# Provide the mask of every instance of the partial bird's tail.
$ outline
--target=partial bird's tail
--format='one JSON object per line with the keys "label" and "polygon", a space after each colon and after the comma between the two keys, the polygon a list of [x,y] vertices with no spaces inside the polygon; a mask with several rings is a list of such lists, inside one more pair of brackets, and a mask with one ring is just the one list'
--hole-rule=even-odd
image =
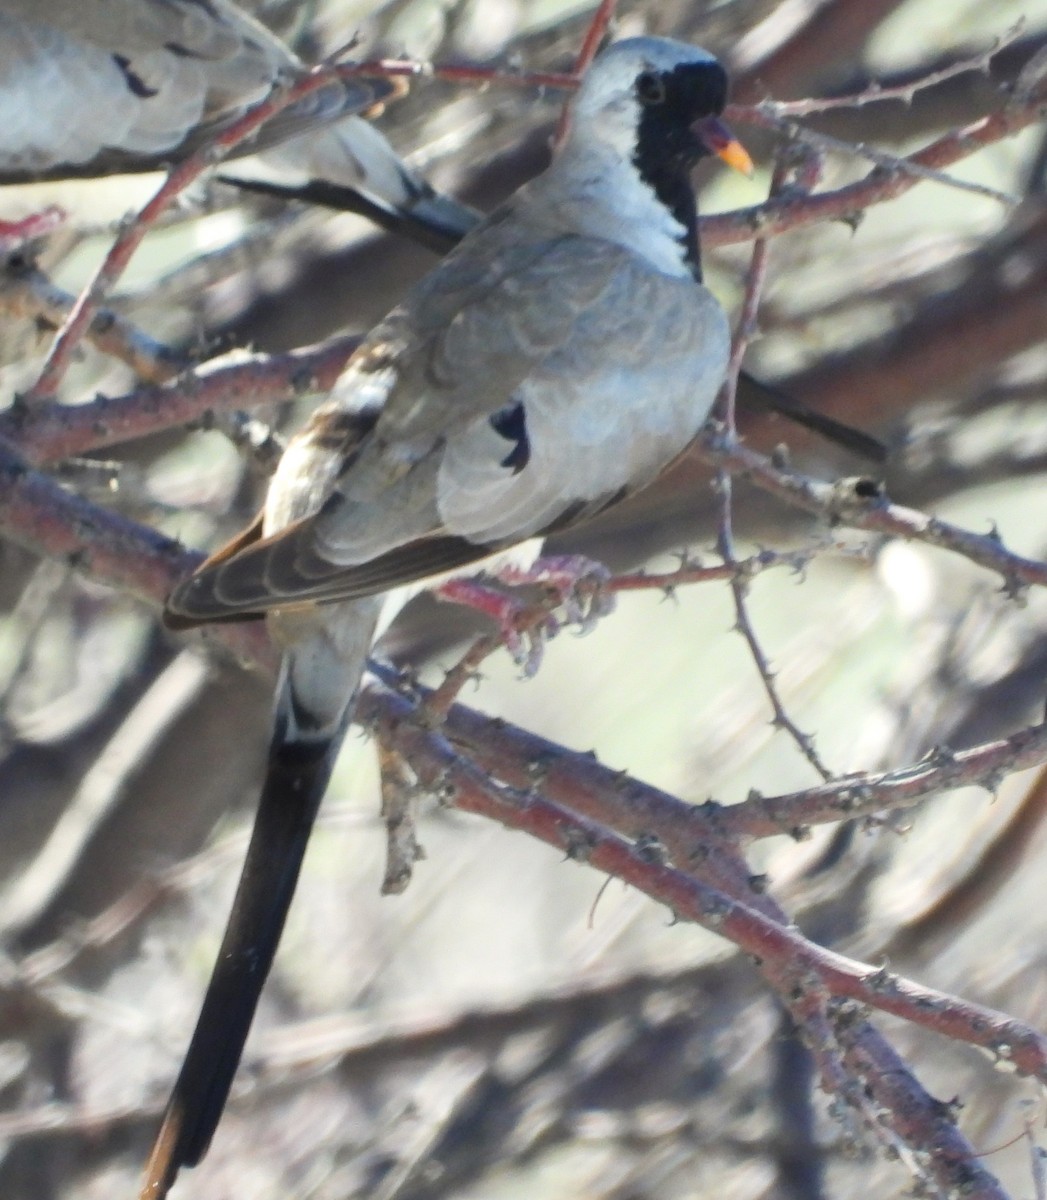
{"label": "partial bird's tail", "polygon": [[811,409],[780,388],[759,379],[743,369],[738,382],[745,398],[806,428],[855,455],[878,464],[886,463],[888,456],[888,448],[872,435]]}
{"label": "partial bird's tail", "polygon": [[222,175],[224,181],[246,189],[362,214],[390,232],[405,234],[441,253],[450,249],[481,220],[481,214],[469,206],[434,190],[422,177],[408,167],[377,128],[359,117],[349,117],[304,136],[287,140],[265,152],[259,159],[237,165],[235,175]]}
{"label": "partial bird's tail", "polygon": [[[302,637],[301,620],[295,623],[298,641],[288,643],[264,782],[246,857],[231,912],[193,1036],[148,1161],[140,1200],[163,1200],[183,1166],[194,1167],[206,1153],[221,1117],[266,978],[276,953],[316,815],[347,728],[374,627],[375,605],[366,602],[328,606],[313,621],[307,636]],[[325,660],[326,678],[317,690],[298,685],[314,676],[317,659]]]}

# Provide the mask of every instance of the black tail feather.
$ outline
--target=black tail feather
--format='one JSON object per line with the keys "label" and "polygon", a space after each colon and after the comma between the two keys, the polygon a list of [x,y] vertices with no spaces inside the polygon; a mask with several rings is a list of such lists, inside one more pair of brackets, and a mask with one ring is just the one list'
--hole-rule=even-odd
{"label": "black tail feather", "polygon": [[206,1152],[224,1108],[262,990],[277,949],[317,811],[328,782],[339,738],[310,744],[285,744],[277,733],[271,746],[266,778],[234,903],[193,1036],[147,1165],[141,1200],[163,1200],[182,1166],[195,1166]]}
{"label": "black tail feather", "polygon": [[417,243],[439,254],[444,254],[451,250],[480,219],[480,213],[471,212],[465,205],[455,206],[447,202],[441,203],[434,192],[428,205],[424,200],[415,207],[399,207],[357,189],[319,179],[296,185],[285,185],[265,180],[220,175],[220,181],[244,191],[312,204],[365,217],[387,232],[407,236]]}
{"label": "black tail feather", "polygon": [[755,400],[759,406],[776,412],[795,423],[807,428],[855,455],[877,463],[887,461],[888,453],[886,446],[873,436],[809,408],[778,387],[758,379],[747,372],[742,370],[739,380],[746,386],[744,400]]}

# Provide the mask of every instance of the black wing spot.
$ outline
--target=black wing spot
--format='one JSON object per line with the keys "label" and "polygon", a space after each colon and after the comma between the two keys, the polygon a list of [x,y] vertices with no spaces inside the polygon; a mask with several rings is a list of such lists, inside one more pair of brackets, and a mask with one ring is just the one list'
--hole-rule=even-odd
{"label": "black wing spot", "polygon": [[157,89],[150,88],[141,77],[132,68],[130,59],[120,54],[115,54],[111,57],[123,75],[129,89],[135,96],[144,99],[152,98],[158,94]]}
{"label": "black wing spot", "polygon": [[526,416],[523,403],[516,402],[501,409],[489,418],[492,428],[502,437],[513,443],[513,448],[500,463],[502,467],[511,468],[514,474],[519,474],[526,466],[530,459],[531,448],[526,423]]}

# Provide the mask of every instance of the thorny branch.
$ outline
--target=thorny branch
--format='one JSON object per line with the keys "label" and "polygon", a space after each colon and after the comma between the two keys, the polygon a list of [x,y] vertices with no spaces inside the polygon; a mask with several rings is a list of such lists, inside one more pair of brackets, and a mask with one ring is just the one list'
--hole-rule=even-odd
{"label": "thorny branch", "polygon": [[[824,482],[788,469],[737,442],[730,398],[724,425],[703,434],[696,450],[719,474],[724,504],[718,564],[684,562],[676,573],[620,575],[603,586],[613,592],[727,580],[779,724],[788,727],[827,782],[799,793],[749,799],[735,806],[691,805],[542,739],[454,703],[462,688],[499,644],[493,637],[477,640],[437,691],[406,695],[375,684],[362,697],[360,718],[411,767],[422,785],[448,802],[524,831],[633,886],[745,951],[809,1037],[823,1084],[875,1126],[878,1112],[898,1152],[920,1156],[941,1189],[971,1196],[1002,1195],[957,1129],[867,1020],[867,1008],[888,1013],[984,1050],[1047,1082],[1047,1039],[1016,1020],[822,949],[790,927],[785,912],[756,884],[743,853],[747,842],[785,832],[801,838],[809,826],[911,806],[927,796],[974,783],[993,791],[1005,774],[1047,761],[1047,726],[1039,725],[958,753],[942,747],[918,764],[829,782],[828,773],[785,711],[745,609],[745,589],[755,573],[782,565],[798,569],[833,543],[737,558],[728,505],[734,476],[836,525],[937,546],[998,574],[1011,597],[1047,583],[1047,564],[1011,552],[994,532],[980,535],[892,502],[875,480]],[[38,466],[244,405],[274,402],[331,386],[355,342],[348,337],[286,355],[229,356],[194,368],[101,304],[153,223],[193,181],[282,107],[341,75],[433,76],[459,83],[572,88],[577,76],[527,74],[402,62],[320,66],[292,88],[269,98],[173,172],[139,216],[122,230],[91,283],[75,303],[35,269],[8,270],[0,286],[0,307],[62,326],[39,379],[23,402],[0,418],[0,533],[155,604],[198,559],[177,543],[64,490]],[[1015,95],[1008,105],[902,159],[863,147],[837,147],[875,159],[877,167],[856,184],[816,194],[776,193],[759,206],[702,220],[703,242],[720,245],[756,239],[732,374],[754,329],[769,237],[819,221],[855,216],[869,206],[900,196],[924,178],[962,187],[943,168],[1042,119],[1046,101],[1036,93]],[[791,138],[826,145],[826,139],[795,124],[798,116],[886,99],[903,99],[962,70],[982,69],[1016,30],[988,51],[893,93],[872,89],[845,99],[734,107],[728,118],[781,129]],[[81,338],[128,363],[147,386],[70,409],[53,400]],[[245,660],[271,664],[271,653],[258,626],[224,626],[213,635]],[[599,37],[598,22],[578,62],[581,69]],[[534,608],[536,626],[549,617],[548,604]],[[598,16],[605,21],[614,5],[602,4]]]}
{"label": "thorny branch", "polygon": [[[833,775],[819,756],[812,736],[803,732],[791,718],[778,692],[771,666],[750,617],[746,600],[749,584],[744,574],[734,573],[729,580],[736,616],[736,629],[745,640],[771,706],[774,726],[787,733],[813,768],[827,781]],[[758,332],[758,309],[767,274],[769,250],[767,239],[759,237],[755,240],[720,407],[728,437],[735,438],[735,399],[739,375],[748,345]],[[720,509],[716,548],[725,564],[734,565],[737,560],[733,530],[732,483],[730,472],[722,468],[716,472],[715,483]],[[773,171],[770,191],[772,197],[784,187],[787,175],[785,164],[780,160]]]}
{"label": "thorny branch", "polygon": [[[462,83],[510,83],[517,86],[574,88],[578,77],[535,74],[516,74],[480,68],[437,68],[428,63],[386,62],[347,65],[328,64],[315,68],[291,87],[284,88],[257,105],[174,170],[142,211],[125,225],[94,276],[65,317],[39,377],[23,399],[33,405],[52,398],[68,368],[74,348],[97,320],[96,308],[122,274],[150,228],[191,184],[286,107],[337,79],[371,75],[435,77]],[[1013,98],[1009,105],[960,131],[950,133],[910,156],[899,158],[875,152],[877,167],[865,180],[815,196],[781,196],[756,207],[701,220],[701,234],[705,245],[723,245],[747,240],[757,235],[765,239],[814,222],[851,217],[865,208],[898,197],[926,177],[967,189],[972,186],[942,175],[942,169],[1042,119],[1046,101],[1037,88]],[[819,137],[764,104],[753,107],[728,106],[728,118],[782,128],[791,136],[818,141]],[[851,99],[855,106],[876,98],[873,89]],[[986,61],[1007,42],[1003,40],[972,63]],[[868,146],[848,149],[869,156]],[[906,92],[919,91],[923,84],[913,83]],[[939,71],[925,85],[940,81]]]}
{"label": "thorny branch", "polygon": [[905,84],[889,87],[874,83],[861,91],[839,96],[788,101],[766,99],[755,106],[773,118],[809,116],[835,110],[860,108],[870,104],[886,102],[899,102],[910,106],[918,94],[959,75],[970,72],[987,73],[993,60],[1002,50],[1022,37],[1026,28],[1025,19],[1021,19],[996,39],[984,50],[956,61]]}
{"label": "thorny branch", "polygon": [[[800,1001],[819,989],[888,1012],[991,1051],[1042,1079],[1047,1077],[1047,1037],[1002,1014],[914,985],[882,970],[876,970],[817,947],[777,919],[703,879],[701,866],[684,871],[670,866],[649,837],[632,842],[531,789],[520,790],[495,780],[457,753],[446,737],[410,720],[412,703],[400,696],[370,692],[363,698],[361,718],[374,726],[379,737],[410,763],[422,784],[448,803],[522,830],[635,887],[668,906],[677,917],[697,923],[725,937],[751,955],[763,975],[794,1012],[803,1007]],[[975,1182],[980,1196],[1003,1195],[977,1165],[975,1154],[950,1122],[940,1122],[941,1111],[905,1068],[891,1084],[907,1093],[907,1102],[883,1113],[905,1144],[932,1153],[931,1171],[943,1184],[958,1187],[957,1172]],[[877,1061],[894,1054],[871,1027],[862,1024],[861,1037]],[[843,1099],[851,1097],[851,1084],[832,1071],[833,1051],[828,1049],[824,1083],[845,1088]],[[865,1069],[852,1064],[859,1079],[871,1085]],[[837,1014],[850,1016],[859,1010],[837,1009]]]}

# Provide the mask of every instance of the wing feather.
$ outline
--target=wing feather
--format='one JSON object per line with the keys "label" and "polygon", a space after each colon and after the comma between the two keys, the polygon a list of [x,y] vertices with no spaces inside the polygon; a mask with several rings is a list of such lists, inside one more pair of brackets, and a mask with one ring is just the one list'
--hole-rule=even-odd
{"label": "wing feather", "polygon": [[497,547],[481,547],[463,538],[442,536],[420,539],[354,567],[338,566],[314,555],[307,520],[271,538],[259,541],[227,560],[205,564],[171,593],[164,611],[164,624],[175,631],[215,622],[257,618],[272,610],[367,597],[477,563],[489,556]]}
{"label": "wing feather", "polygon": [[[303,69],[298,59],[267,29],[234,6],[212,0],[80,0],[75,4],[40,4],[38,0],[3,0],[0,16],[0,182],[157,169],[191,152],[268,93],[276,82],[296,76]],[[251,153],[368,106],[403,89],[398,83],[352,80],[321,89],[277,115],[240,154]]]}
{"label": "wing feather", "polygon": [[[273,609],[363,597],[471,565],[527,537],[588,517],[643,484],[697,429],[691,402],[679,399],[693,384],[707,394],[696,419],[699,424],[720,382],[727,350],[726,321],[712,297],[690,281],[657,276],[625,248],[594,238],[528,229],[509,208],[473,235],[372,332],[349,363],[334,392],[288,449],[271,487],[265,536],[211,562],[174,592],[168,604],[167,622],[178,626],[253,615]],[[504,462],[511,446],[489,420],[510,402],[522,402],[533,424],[529,458],[520,470]],[[377,419],[346,455],[337,433],[339,424],[364,398]],[[316,487],[305,487],[299,475],[315,461],[331,474]],[[705,370],[702,345],[712,341]]]}

